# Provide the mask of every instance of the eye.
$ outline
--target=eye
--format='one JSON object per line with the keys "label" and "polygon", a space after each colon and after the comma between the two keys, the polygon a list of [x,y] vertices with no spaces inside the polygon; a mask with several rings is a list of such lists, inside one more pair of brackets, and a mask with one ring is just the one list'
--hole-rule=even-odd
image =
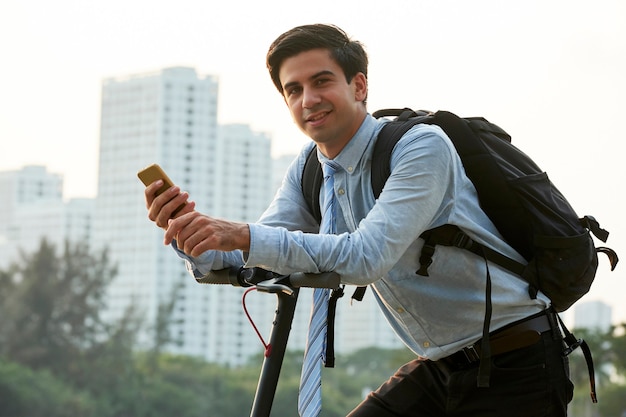
{"label": "eye", "polygon": [[286,96],[290,96],[301,93],[302,88],[299,86],[294,86],[286,89],[285,94],[286,92]]}
{"label": "eye", "polygon": [[320,85],[322,85],[330,81],[328,78],[321,78],[317,79],[315,84],[319,86]]}

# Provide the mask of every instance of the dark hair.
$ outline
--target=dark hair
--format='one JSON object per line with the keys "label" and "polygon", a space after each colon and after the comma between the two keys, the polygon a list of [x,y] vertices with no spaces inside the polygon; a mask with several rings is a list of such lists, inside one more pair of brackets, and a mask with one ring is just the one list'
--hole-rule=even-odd
{"label": "dark hair", "polygon": [[360,72],[367,76],[368,57],[361,42],[351,40],[343,30],[333,25],[315,24],[296,27],[280,35],[271,45],[267,53],[266,62],[273,83],[282,95],[283,91],[279,76],[280,67],[285,60],[302,52],[320,48],[329,50],[332,57],[342,69],[349,84],[355,75]]}

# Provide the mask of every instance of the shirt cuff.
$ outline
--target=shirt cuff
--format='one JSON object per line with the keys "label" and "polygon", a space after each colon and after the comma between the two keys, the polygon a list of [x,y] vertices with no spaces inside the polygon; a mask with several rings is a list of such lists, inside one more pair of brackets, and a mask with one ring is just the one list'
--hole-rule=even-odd
{"label": "shirt cuff", "polygon": [[204,252],[204,253],[197,257],[191,257],[186,254],[178,248],[176,240],[173,240],[171,244],[172,247],[176,253],[181,259],[185,260],[187,269],[195,278],[200,278],[202,277],[211,271],[215,258],[215,252],[211,251]]}
{"label": "shirt cuff", "polygon": [[270,270],[274,268],[269,266],[277,265],[280,255],[280,228],[272,227],[254,223],[249,224],[250,236],[250,249],[245,259],[246,263],[246,267],[259,267]]}

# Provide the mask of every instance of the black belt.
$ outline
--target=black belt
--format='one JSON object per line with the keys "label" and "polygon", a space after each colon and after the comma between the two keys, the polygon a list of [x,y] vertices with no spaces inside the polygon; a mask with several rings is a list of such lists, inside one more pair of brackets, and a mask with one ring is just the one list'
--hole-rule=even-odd
{"label": "black belt", "polygon": [[[490,340],[491,356],[494,356],[512,351],[536,344],[541,338],[541,333],[552,330],[553,326],[548,316],[551,312],[542,312],[540,314],[506,326],[501,329],[497,330],[490,335]],[[447,357],[440,359],[440,361],[455,367],[463,367],[478,363],[480,361],[481,347],[481,339],[475,343]]]}

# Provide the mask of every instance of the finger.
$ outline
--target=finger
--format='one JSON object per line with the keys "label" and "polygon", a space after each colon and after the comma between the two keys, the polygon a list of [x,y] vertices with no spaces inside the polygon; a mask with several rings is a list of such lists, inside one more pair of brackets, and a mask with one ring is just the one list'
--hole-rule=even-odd
{"label": "finger", "polygon": [[213,240],[209,232],[205,227],[201,230],[194,230],[193,234],[187,235],[185,234],[186,230],[181,231],[176,238],[178,248],[188,255],[193,257],[198,256],[207,250],[212,248],[210,242]]}
{"label": "finger", "polygon": [[180,231],[177,236],[176,239],[179,246],[185,253],[191,256],[197,256],[209,249],[214,248],[209,244],[214,240],[213,231],[209,224],[203,223],[203,227],[200,227],[195,221],[190,226]]}
{"label": "finger", "polygon": [[160,188],[163,184],[163,181],[159,179],[150,184],[144,189],[144,193],[146,204],[146,208],[149,210],[156,196],[156,193]]}
{"label": "finger", "polygon": [[167,245],[171,244],[171,243],[184,228],[189,226],[197,212],[192,212],[181,216],[175,219],[169,219],[166,223],[166,231],[164,235],[164,244]]}
{"label": "finger", "polygon": [[211,236],[204,239],[193,245],[188,250],[188,254],[193,257],[196,257],[207,251],[215,248],[215,242],[212,236]]}
{"label": "finger", "polygon": [[191,236],[185,243],[185,253],[193,257],[196,257],[209,250],[227,250],[225,251],[236,249],[229,244],[231,236],[222,229],[218,227],[215,227],[210,230],[206,228],[202,228],[202,233],[197,233]]}
{"label": "finger", "polygon": [[[174,225],[171,233],[174,234],[174,238],[177,242],[177,246],[186,253],[189,253],[195,244],[201,240],[206,236],[212,233],[211,219],[207,216],[194,212],[197,214],[186,216],[186,220],[191,219],[186,223],[184,227],[180,228],[178,224]],[[176,233],[174,227],[178,229]]]}
{"label": "finger", "polygon": [[145,192],[147,204],[149,201],[149,208],[148,216],[150,220],[156,222],[159,227],[163,227],[166,225],[162,218],[169,218],[168,214],[163,214],[162,211],[165,204],[180,193],[178,187],[174,186],[157,195],[159,188],[155,185],[161,180],[159,180],[148,186]]}
{"label": "finger", "polygon": [[183,206],[189,197],[188,193],[184,192],[181,193],[178,187],[173,187],[155,199],[155,204],[163,202],[155,220],[158,226],[164,228],[168,228],[168,220],[174,217],[178,209]]}
{"label": "finger", "polygon": [[193,212],[195,209],[195,202],[191,201],[187,201],[187,202],[177,208],[174,213],[172,217],[173,218],[177,218],[185,214]]}

